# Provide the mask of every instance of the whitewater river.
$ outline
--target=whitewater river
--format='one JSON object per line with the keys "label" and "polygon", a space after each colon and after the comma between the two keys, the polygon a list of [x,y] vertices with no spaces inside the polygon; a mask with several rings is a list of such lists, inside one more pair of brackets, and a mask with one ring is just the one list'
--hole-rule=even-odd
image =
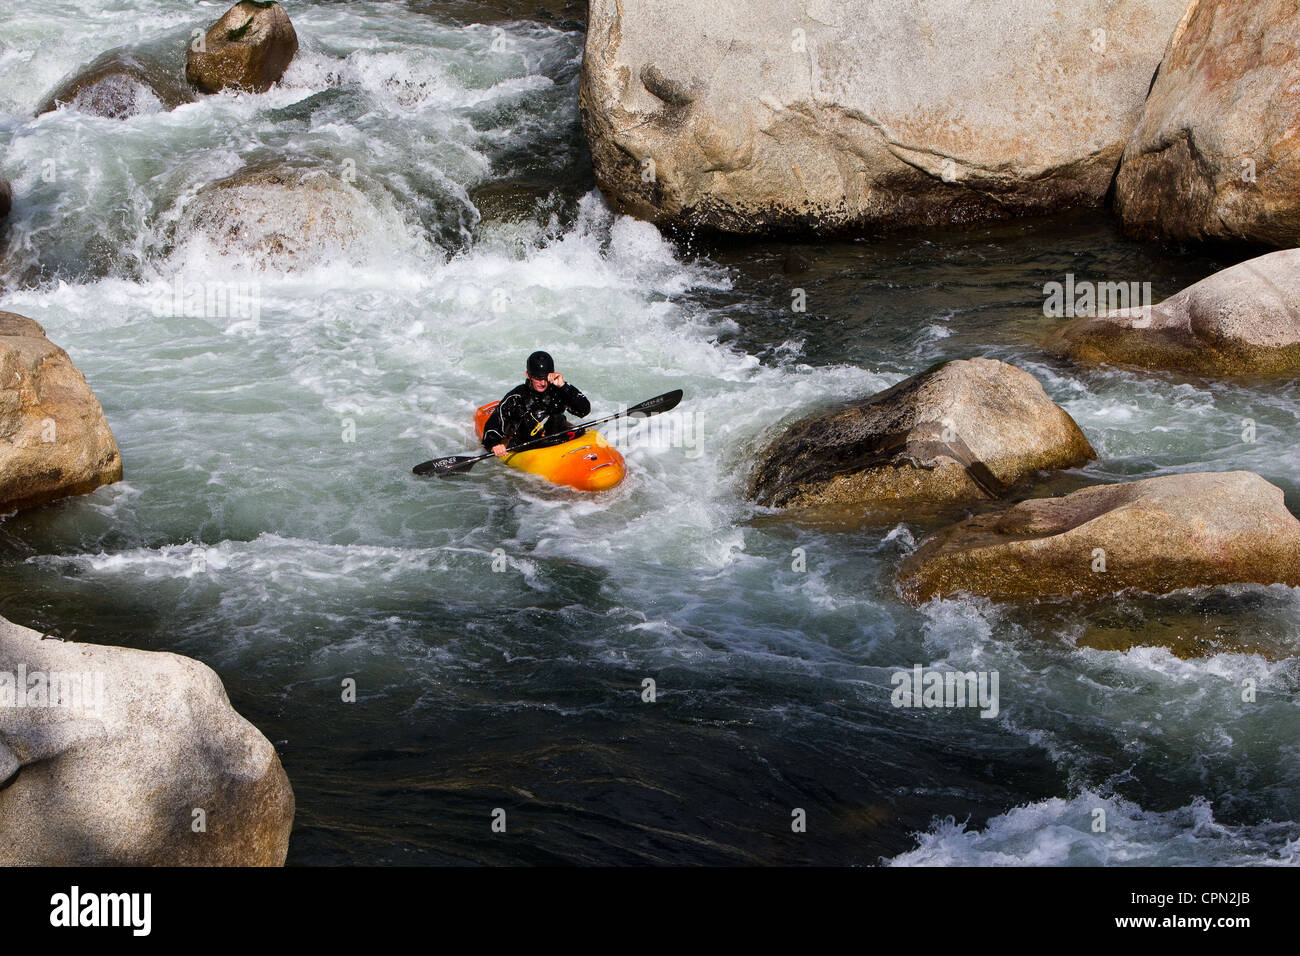
{"label": "whitewater river", "polygon": [[[504,3],[291,3],[301,47],[281,86],[262,96],[223,95],[121,121],[33,110],[61,78],[115,45],[176,69],[189,34],[226,7],[167,0],[30,0],[0,15],[0,174],[15,182],[16,204],[0,269],[0,307],[36,318],[90,380],[122,449],[124,482],[0,522],[0,614],[82,640],[185,653],[214,667],[237,708],[276,744],[298,799],[290,863],[1295,863],[1300,842],[1300,592],[1285,588],[1236,588],[1082,606],[1012,608],[955,599],[912,609],[899,602],[894,573],[929,527],[806,524],[764,513],[744,497],[753,454],[782,422],[888,386],[943,359],[988,354],[1030,370],[1090,437],[1101,458],[1051,488],[1195,470],[1255,469],[1300,505],[1300,388],[1295,384],[1227,385],[1070,367],[1044,354],[1043,283],[1077,277],[1150,283],[1161,298],[1232,260],[1122,241],[1102,214],[845,243],[720,245],[678,237],[612,213],[595,190],[576,110],[583,4],[524,21]],[[452,482],[411,476],[419,460],[472,449],[471,411],[520,381],[526,354],[545,347],[601,413],[679,387],[687,398],[654,444],[624,435],[630,478],[612,494],[582,499],[490,462]],[[340,236],[267,258],[247,234],[195,229],[183,211],[202,185],[278,157],[333,172],[354,200]],[[894,709],[891,674],[918,664],[1000,673],[1000,711]],[[194,315],[159,293],[184,283],[257,295],[247,316]],[[271,212],[290,238],[302,232],[291,209]],[[491,832],[493,808],[507,811],[507,833]],[[806,290],[807,312],[791,311],[795,288]],[[806,811],[807,832],[792,832],[794,809]]]}

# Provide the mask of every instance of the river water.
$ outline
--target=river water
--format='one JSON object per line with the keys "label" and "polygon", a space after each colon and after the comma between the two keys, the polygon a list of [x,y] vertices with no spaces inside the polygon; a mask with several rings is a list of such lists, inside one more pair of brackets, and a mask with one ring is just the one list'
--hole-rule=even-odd
{"label": "river water", "polygon": [[[191,29],[215,19],[225,4],[32,0],[0,18],[0,174],[15,182],[16,204],[0,269],[0,307],[36,318],[89,379],[122,446],[124,482],[0,522],[0,613],[83,640],[186,653],[214,667],[236,707],[275,743],[298,796],[290,863],[1295,863],[1300,839],[1299,595],[1295,589],[1245,587],[1079,605],[1014,608],[960,599],[907,608],[893,585],[897,566],[931,525],[796,521],[759,510],[743,494],[754,452],[784,421],[887,386],[940,360],[986,354],[1027,368],[1080,424],[1101,457],[1045,489],[1195,470],[1253,469],[1299,498],[1300,389],[1294,384],[1227,384],[1068,366],[1044,353],[1043,285],[1066,277],[1150,282],[1158,299],[1234,261],[1227,254],[1126,243],[1101,213],[848,242],[727,244],[659,231],[611,212],[595,190],[576,110],[583,4],[293,2],[301,48],[282,85],[262,96],[223,95],[122,121],[32,110],[62,77],[115,45],[174,70]],[[625,433],[629,480],[601,498],[580,498],[487,462],[465,478],[436,482],[409,474],[421,459],[473,449],[471,411],[514,385],[532,349],[547,348],[600,413],[678,387],[687,399],[650,441]],[[294,247],[269,254],[246,231],[196,228],[184,211],[202,185],[276,158],[329,171],[345,184],[344,227],[324,240],[301,224],[301,209],[270,209]],[[999,672],[1000,713],[893,708],[891,674],[916,665]],[[250,296],[235,316],[176,307],[176,284]],[[491,831],[493,809],[506,811],[506,833]]]}

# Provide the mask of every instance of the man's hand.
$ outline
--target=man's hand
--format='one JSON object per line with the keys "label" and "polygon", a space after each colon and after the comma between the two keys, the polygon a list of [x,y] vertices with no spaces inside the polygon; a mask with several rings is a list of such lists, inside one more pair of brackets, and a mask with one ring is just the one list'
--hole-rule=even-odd
{"label": "man's hand", "polygon": [[505,444],[500,443],[491,447],[491,451],[498,459],[504,459],[507,455],[507,450]]}
{"label": "man's hand", "polygon": [[564,387],[565,383],[563,375],[558,372],[550,372],[547,377],[548,383],[557,387]]}

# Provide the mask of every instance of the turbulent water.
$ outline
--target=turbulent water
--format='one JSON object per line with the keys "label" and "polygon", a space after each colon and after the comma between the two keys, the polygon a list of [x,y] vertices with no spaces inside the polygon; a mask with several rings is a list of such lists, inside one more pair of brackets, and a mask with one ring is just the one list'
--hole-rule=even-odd
{"label": "turbulent water", "polygon": [[[276,744],[298,799],[290,863],[1296,863],[1300,837],[1299,592],[1246,586],[1083,606],[1011,608],[959,599],[906,608],[893,585],[898,564],[930,527],[805,524],[763,512],[744,496],[753,451],[786,420],[887,386],[942,359],[988,354],[1030,370],[1083,427],[1101,458],[1053,487],[1196,470],[1253,469],[1284,488],[1296,509],[1300,395],[1296,384],[1234,385],[1068,367],[1044,353],[1043,283],[1076,276],[1151,283],[1159,298],[1229,263],[1210,254],[1125,243],[1102,214],[845,243],[715,245],[612,214],[595,189],[575,107],[583,37],[578,4],[293,2],[301,48],[282,85],[262,96],[221,95],[120,120],[33,109],[67,75],[116,45],[175,72],[191,30],[216,18],[225,3],[31,1],[0,16],[0,174],[14,181],[16,201],[0,266],[0,307],[36,318],[87,376],[121,445],[126,481],[0,523],[0,614],[83,640],[181,652],[213,666],[237,707]],[[625,433],[629,480],[600,498],[582,498],[487,462],[466,478],[437,482],[410,475],[419,460],[472,449],[471,412],[520,380],[524,355],[544,346],[601,413],[679,387],[688,398],[651,441]],[[276,159],[330,174],[329,229],[277,193],[258,228],[191,214],[205,184]],[[917,664],[999,672],[1001,711],[895,709],[890,675]],[[192,289],[226,295],[235,315],[185,305]],[[493,809],[506,810],[507,832],[491,832]]]}

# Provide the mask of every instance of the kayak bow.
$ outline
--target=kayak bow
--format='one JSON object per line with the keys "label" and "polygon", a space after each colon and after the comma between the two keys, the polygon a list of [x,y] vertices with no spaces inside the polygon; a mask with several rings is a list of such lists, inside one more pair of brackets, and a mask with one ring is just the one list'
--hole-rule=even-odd
{"label": "kayak bow", "polygon": [[[510,454],[502,461],[510,467],[540,476],[553,483],[591,492],[603,491],[617,486],[626,475],[625,463],[622,454],[595,430],[587,430],[571,440],[560,444],[524,450]],[[479,408],[475,414],[475,435],[481,440],[486,421],[498,404],[493,402]]]}

